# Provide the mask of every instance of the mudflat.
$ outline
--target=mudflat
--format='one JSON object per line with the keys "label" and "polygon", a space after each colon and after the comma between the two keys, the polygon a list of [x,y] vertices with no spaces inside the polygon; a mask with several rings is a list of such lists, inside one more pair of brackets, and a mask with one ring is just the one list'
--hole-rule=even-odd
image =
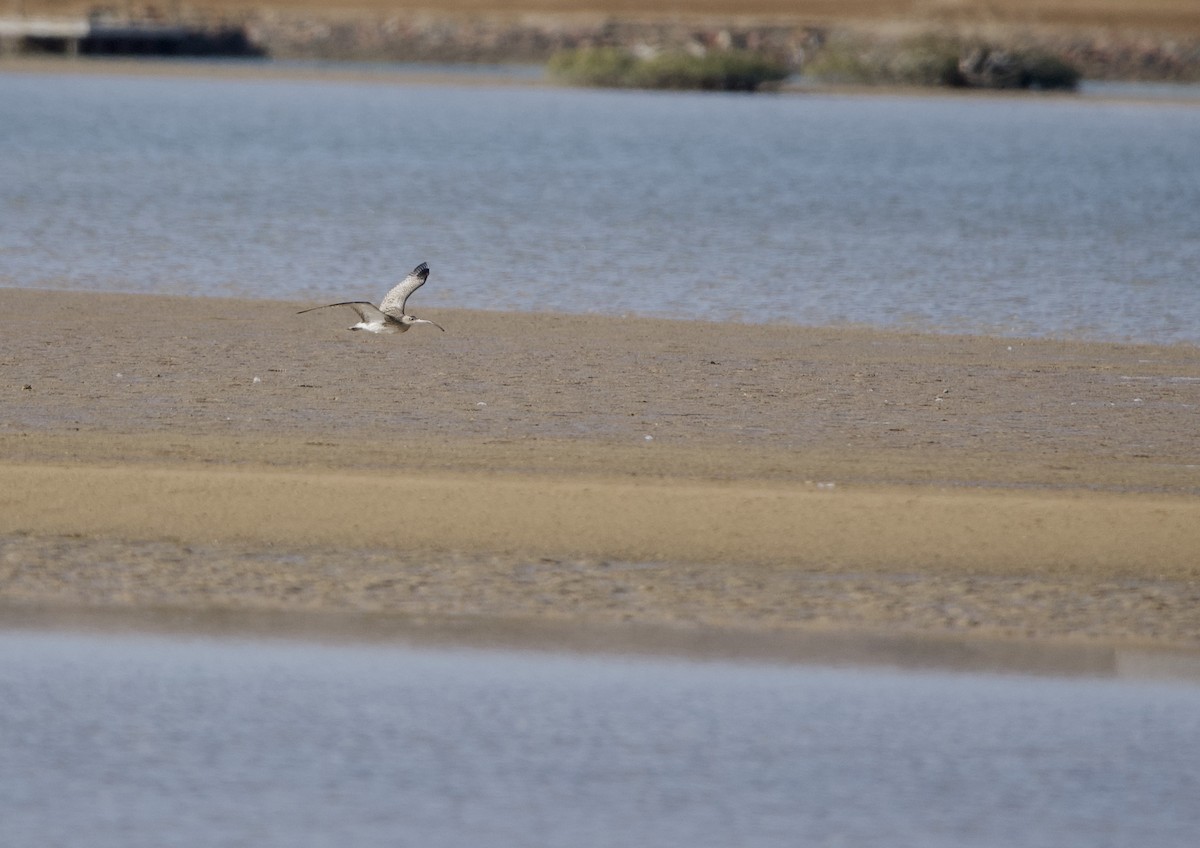
{"label": "mudflat", "polygon": [[1200,349],[640,318],[424,309],[446,332],[423,325],[396,337],[346,331],[354,316],[343,308],[296,315],[312,303],[0,289],[0,606],[281,610],[594,623],[618,622],[767,632],[853,627],[892,633],[963,633],[1200,647]]}

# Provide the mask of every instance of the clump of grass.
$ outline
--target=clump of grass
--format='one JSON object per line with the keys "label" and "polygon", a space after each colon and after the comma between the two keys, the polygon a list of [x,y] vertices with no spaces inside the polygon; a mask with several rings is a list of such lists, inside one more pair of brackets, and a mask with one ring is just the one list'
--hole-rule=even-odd
{"label": "clump of grass", "polygon": [[777,84],[788,77],[791,72],[786,65],[767,56],[749,51],[731,50],[695,55],[684,52],[666,52],[644,59],[618,48],[585,48],[557,52],[549,61],[547,69],[551,77],[572,85],[627,88],[726,91],[750,92]]}
{"label": "clump of grass", "polygon": [[1072,90],[1077,87],[1081,76],[1079,70],[1062,58],[1041,51],[1001,48],[990,44],[934,34],[930,34],[893,43],[874,43],[844,39],[828,43],[804,68],[805,75],[822,81],[872,85],[904,85],[999,89],[1051,89]]}
{"label": "clump of grass", "polygon": [[958,69],[961,53],[961,45],[954,39],[934,34],[928,34],[904,41],[888,59],[886,71],[901,84],[923,86],[951,86],[960,84]]}
{"label": "clump of grass", "polygon": [[804,76],[829,83],[870,85],[878,83],[885,77],[879,56],[866,47],[840,41],[828,43],[819,50],[815,57],[804,63],[803,70]]}
{"label": "clump of grass", "polygon": [[953,72],[958,60],[958,48],[932,36],[906,43],[879,42],[844,36],[830,39],[803,67],[804,76],[826,82],[867,85],[942,85],[951,84],[948,78]]}
{"label": "clump of grass", "polygon": [[601,47],[561,50],[551,56],[547,65],[547,72],[551,77],[571,84],[601,87],[624,87],[638,60],[630,53],[618,48]]}

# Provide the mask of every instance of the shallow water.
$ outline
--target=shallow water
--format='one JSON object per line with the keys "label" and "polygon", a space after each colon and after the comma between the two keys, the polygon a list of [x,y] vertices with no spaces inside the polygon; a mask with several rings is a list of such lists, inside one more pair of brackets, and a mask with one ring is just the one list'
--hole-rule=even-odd
{"label": "shallow water", "polygon": [[418,297],[422,305],[836,324],[1168,342],[1200,342],[1200,107],[1176,103],[1124,103],[1079,99],[794,95],[761,97],[405,84],[386,77],[378,82],[0,75],[0,285],[302,299],[376,298],[419,260],[435,272]]}
{"label": "shallow water", "polygon": [[1200,686],[992,675],[587,657],[496,651],[0,631],[0,811],[7,846],[360,846],[775,846],[794,845],[987,846],[1191,846],[1199,829]]}

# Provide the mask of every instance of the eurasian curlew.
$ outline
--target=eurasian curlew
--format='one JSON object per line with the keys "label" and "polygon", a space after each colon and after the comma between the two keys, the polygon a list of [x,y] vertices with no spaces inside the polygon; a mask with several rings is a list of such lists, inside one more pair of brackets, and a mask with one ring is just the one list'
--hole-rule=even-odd
{"label": "eurasian curlew", "polygon": [[387,293],[378,307],[366,301],[341,302],[302,310],[296,314],[301,314],[319,309],[337,306],[348,306],[356,312],[361,320],[348,329],[388,334],[405,332],[414,324],[431,324],[444,332],[444,328],[430,320],[417,318],[405,312],[406,302],[411,295],[425,283],[430,271],[426,262],[419,265],[400,283]]}

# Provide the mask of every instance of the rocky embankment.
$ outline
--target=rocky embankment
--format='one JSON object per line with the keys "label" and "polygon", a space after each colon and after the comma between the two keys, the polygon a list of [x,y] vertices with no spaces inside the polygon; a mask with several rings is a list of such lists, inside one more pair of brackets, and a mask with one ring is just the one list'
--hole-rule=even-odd
{"label": "rocky embankment", "polygon": [[733,48],[763,51],[799,66],[809,51],[819,46],[824,34],[816,28],[787,24],[705,25],[668,21],[632,21],[611,19],[545,16],[450,18],[422,15],[330,20],[267,13],[252,20],[248,26],[251,36],[275,57],[408,61],[503,63],[542,63],[559,50],[601,46],[622,47],[640,51],[683,48],[694,52]]}
{"label": "rocky embankment", "polygon": [[[902,35],[889,28],[842,29],[787,22],[640,20],[543,16],[453,18],[425,14],[348,18],[330,18],[267,12],[254,15],[246,23],[248,36],[274,58],[425,62],[542,63],[559,50],[595,46],[625,47],[641,54],[680,49],[695,53],[730,48],[764,52],[801,72],[831,43],[861,45],[862,50],[877,50],[920,33],[909,27]],[[1041,51],[1064,59],[1089,79],[1200,81],[1200,35],[1173,35],[1106,30],[1084,31],[1033,31],[1015,28],[986,33],[988,42],[998,48]],[[972,33],[937,33],[970,39]]]}

